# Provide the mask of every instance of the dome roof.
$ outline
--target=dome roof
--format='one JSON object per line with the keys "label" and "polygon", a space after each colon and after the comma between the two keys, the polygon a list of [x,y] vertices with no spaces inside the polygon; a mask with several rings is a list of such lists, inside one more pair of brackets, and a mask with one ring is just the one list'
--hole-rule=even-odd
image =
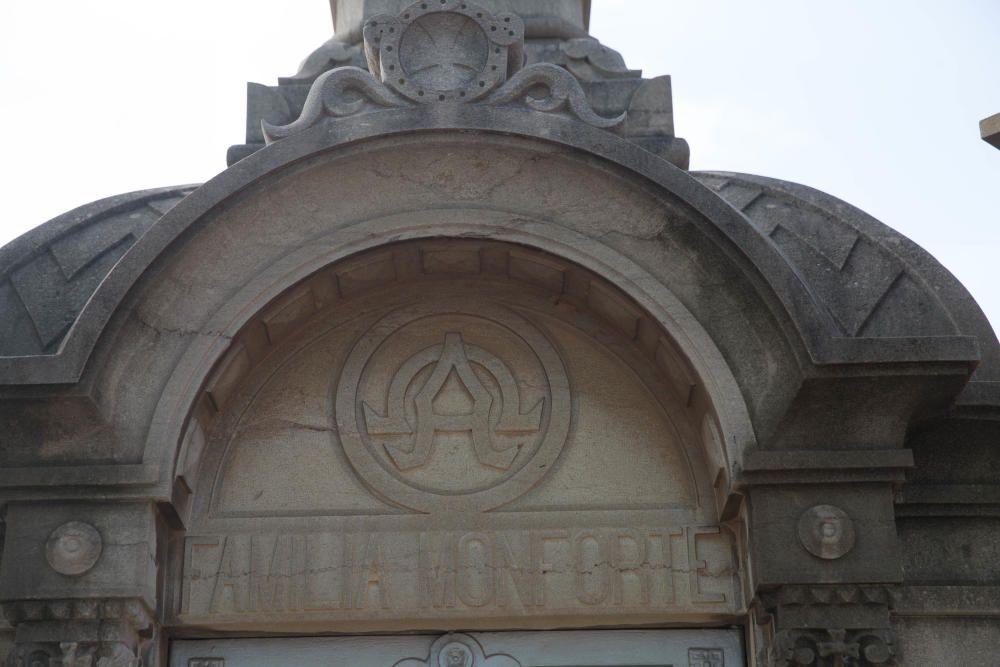
{"label": "dome roof", "polygon": [[[860,363],[882,359],[892,362],[976,359],[976,345],[981,364],[959,402],[1000,406],[1000,344],[981,310],[966,289],[928,253],[908,239],[848,203],[808,187],[765,177],[722,172],[697,172],[690,186],[705,210],[721,207],[738,212],[746,227],[737,237],[762,239],[771,249],[763,254],[748,247],[743,252],[783,301],[788,287],[767,276],[784,275],[799,283],[817,317],[806,321],[792,308],[789,315],[805,340],[830,342],[825,348],[808,348],[816,364]],[[48,357],[51,362],[90,298],[138,238],[154,227],[162,215],[196,188],[192,185],[124,194],[83,206],[40,226],[0,250],[0,357],[8,357],[2,384],[35,382],[13,371],[21,361],[9,357]],[[117,305],[109,302],[97,310],[110,314]],[[103,326],[98,324],[87,336],[96,335]],[[156,258],[152,256],[142,260],[148,267]]]}
{"label": "dome roof", "polygon": [[1000,351],[995,334],[973,297],[934,257],[911,240],[857,208],[833,196],[807,186],[762,176],[725,172],[697,172],[691,174],[736,208],[777,250],[815,298],[827,310],[844,338],[871,338],[933,337],[963,335],[977,337],[983,360],[976,379],[1000,380]]}
{"label": "dome roof", "polygon": [[178,202],[198,186],[187,185],[145,190],[108,197],[73,209],[27,232],[0,249],[0,356],[28,356],[54,353],[99,284],[136,240]]}

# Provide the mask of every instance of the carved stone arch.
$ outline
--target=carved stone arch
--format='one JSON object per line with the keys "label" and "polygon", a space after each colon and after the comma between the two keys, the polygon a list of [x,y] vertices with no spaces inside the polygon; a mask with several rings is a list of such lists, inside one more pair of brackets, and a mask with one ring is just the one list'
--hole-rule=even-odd
{"label": "carved stone arch", "polygon": [[[527,224],[514,231],[491,225],[489,211],[433,211],[437,222],[400,229],[406,215],[361,223],[353,234],[368,241],[330,254],[304,249],[273,269],[273,283],[247,285],[209,323],[220,336],[192,345],[185,356],[214,364],[180,363],[157,412],[170,415],[190,406],[188,420],[154,419],[173,428],[153,431],[151,437],[180,439],[173,503],[186,530],[168,568],[176,585],[168,593],[171,622],[236,630],[248,623],[276,630],[298,620],[299,598],[252,602],[260,585],[270,590],[273,580],[252,568],[295,569],[296,553],[307,559],[325,552],[303,535],[331,536],[384,521],[389,535],[341,545],[378,572],[364,601],[354,597],[348,620],[363,629],[432,627],[465,608],[486,609],[482,615],[461,616],[469,627],[504,628],[500,578],[485,592],[471,593],[456,582],[453,603],[433,604],[424,598],[384,592],[385,580],[410,572],[419,591],[428,565],[415,563],[410,548],[425,549],[424,539],[459,554],[466,538],[498,550],[493,558],[527,567],[527,541],[551,534],[580,551],[621,565],[589,590],[587,569],[555,573],[578,582],[572,596],[564,584],[545,582],[553,609],[525,599],[528,584],[511,584],[502,595],[517,597],[528,615],[567,614],[579,623],[679,621],[694,614],[719,622],[744,608],[743,531],[731,505],[732,459],[753,442],[752,426],[735,382],[711,340],[668,290],[610,249],[575,247],[577,236]],[[446,431],[472,431],[470,452],[491,472],[453,487],[437,473],[419,476],[428,452],[419,452],[422,428],[437,419]],[[422,394],[438,392],[448,375],[474,405],[456,416],[419,407]],[[623,478],[611,486],[593,485],[617,467],[610,459],[590,471],[593,480],[579,487],[581,453],[595,447],[618,453]],[[280,443],[295,440],[297,429],[305,430],[323,453],[332,443],[335,457],[294,464],[295,455]],[[590,420],[613,394],[632,407],[639,426]],[[333,505],[317,505],[316,468],[332,474],[339,494]],[[336,630],[342,601],[316,616],[317,627]],[[638,527],[605,525],[613,511],[631,517]],[[487,403],[482,448],[477,440],[480,394]],[[562,515],[561,525],[594,526],[552,532],[544,522]],[[518,518],[519,533],[504,532],[504,513]],[[286,494],[273,506],[255,500],[274,492]],[[396,526],[426,526],[418,533],[391,533]],[[663,458],[644,459],[647,447],[663,448]],[[236,570],[253,569],[248,584],[226,568]],[[620,429],[630,440],[606,440]],[[632,576],[644,577],[641,588],[629,584]],[[460,532],[470,520],[479,532]],[[281,393],[300,396],[288,404]],[[383,609],[373,617],[365,605]]]}
{"label": "carved stone arch", "polygon": [[[276,156],[277,164],[287,164],[218,202],[185,201],[201,215],[192,220],[193,210],[174,210],[157,233],[142,239],[147,251],[172,233],[179,222],[188,227],[154,263],[139,280],[102,337],[86,379],[109,413],[139,409],[122,406],[135,398],[132,394],[114,397],[116,378],[128,373],[153,373],[161,348],[152,356],[115,345],[135,328],[178,347],[155,370],[161,398],[149,408],[148,431],[141,433],[143,473],[163,497],[170,497],[180,427],[187,410],[177,398],[193,393],[209,363],[220,355],[240,325],[291,284],[327,264],[361,249],[401,239],[432,236],[487,236],[552,252],[608,279],[661,322],[677,321],[666,329],[683,339],[682,328],[699,332],[683,345],[706,384],[716,384],[721,404],[731,405],[742,423],[720,423],[719,432],[727,450],[727,477],[732,480],[758,425],[750,425],[755,404],[762,406],[768,391],[743,386],[730,364],[734,361],[768,367],[764,374],[796,375],[797,355],[788,352],[790,340],[761,300],[756,309],[735,309],[736,300],[755,294],[723,260],[723,255],[699,256],[716,241],[701,240],[697,251],[683,247],[697,230],[692,225],[684,238],[643,238],[672,219],[687,221],[698,215],[671,201],[672,194],[582,154],[532,139],[479,135],[467,152],[521,150],[526,161],[543,161],[550,172],[566,164],[595,183],[623,184],[628,190],[612,197],[613,189],[593,195],[612,200],[608,219],[598,221],[581,199],[568,217],[544,212],[546,192],[540,191],[537,200],[512,201],[506,210],[486,201],[450,200],[440,212],[433,190],[451,187],[430,183],[413,210],[390,211],[370,220],[361,212],[358,221],[311,236],[287,244],[286,249],[240,278],[216,275],[214,248],[219,244],[255,244],[255,233],[243,238],[220,236],[208,242],[200,238],[218,227],[220,217],[229,220],[284,190],[303,172],[339,162],[346,156],[374,153],[376,145],[402,154],[439,143],[451,133],[417,134],[405,139],[397,137],[383,143],[349,143],[288,165],[286,156]],[[177,285],[207,283],[212,291],[231,291],[212,308],[212,320],[187,318],[189,297]],[[714,280],[716,287],[707,291],[695,283],[680,284],[689,293],[679,297],[672,281],[692,270],[704,274],[695,280]],[[690,311],[691,299],[699,291],[703,296],[696,306],[718,302],[712,334],[705,330],[705,314]],[[319,218],[324,213],[300,209],[304,204],[283,200],[289,215]],[[264,228],[278,240],[286,223],[278,219]],[[148,289],[171,292],[170,302],[157,303]],[[247,180],[238,167],[219,178]],[[748,346],[760,352],[757,357],[734,354]],[[633,215],[637,220],[624,225],[613,215]],[[453,147],[471,143],[462,135],[454,135]],[[117,280],[111,275],[101,289],[112,289]],[[161,271],[180,272],[164,282]],[[720,350],[720,332],[729,351]],[[358,187],[378,187],[377,179]],[[247,164],[244,169],[256,172],[260,167]],[[103,302],[99,293],[89,307]],[[106,350],[114,350],[117,358],[106,357]],[[274,154],[286,148],[284,144],[273,147]],[[414,222],[418,210],[426,221]],[[626,227],[640,227],[639,237]],[[121,272],[131,270],[123,259]],[[186,261],[185,269],[170,268]]]}
{"label": "carved stone arch", "polygon": [[503,109],[464,108],[449,110],[430,108],[403,112],[387,111],[369,119],[348,118],[335,125],[317,126],[247,158],[192,193],[165,216],[131,248],[98,287],[55,354],[42,357],[0,359],[0,369],[15,379],[27,372],[47,383],[79,381],[111,319],[120,309],[127,294],[171,247],[244,197],[303,164],[329,156],[365,150],[365,143],[391,142],[403,150],[419,150],[419,144],[435,136],[451,134],[463,137],[517,137],[538,147],[542,153],[571,155],[600,173],[606,171],[662,199],[665,206],[681,208],[720,253],[711,260],[731,273],[726,277],[744,284],[782,329],[776,341],[802,362],[838,353],[838,346],[829,342],[827,332],[833,330],[829,317],[810,303],[811,296],[785,262],[748,222],[714,193],[682,171],[622,139],[582,124],[557,117],[537,117]]}
{"label": "carved stone arch", "polygon": [[[389,284],[396,281],[398,255],[424,254],[428,248],[452,246],[457,277],[471,275],[471,254],[494,253],[506,265],[504,279],[573,307],[592,311],[626,342],[639,346],[650,364],[661,369],[678,405],[688,410],[704,451],[709,486],[699,491],[710,496],[718,516],[735,509],[727,506],[744,452],[755,445],[754,427],[736,380],[713,340],[669,290],[632,261],[606,246],[591,244],[577,234],[539,222],[523,221],[518,230],[501,227],[502,214],[480,211],[446,210],[426,212],[435,220],[426,226],[414,225],[406,214],[361,223],[350,231],[361,243],[304,248],[286,257],[258,282],[244,286],[207,324],[217,335],[194,341],[168,381],[152,422],[149,443],[178,443],[163,450],[163,468],[173,471],[174,504],[181,508],[189,506],[185,497],[195,491],[192,472],[199,469],[209,423],[259,362],[294,329],[326,309],[351,308],[337,292],[342,276],[383,261],[380,272],[372,284]],[[479,218],[475,224],[463,223],[471,216]]]}

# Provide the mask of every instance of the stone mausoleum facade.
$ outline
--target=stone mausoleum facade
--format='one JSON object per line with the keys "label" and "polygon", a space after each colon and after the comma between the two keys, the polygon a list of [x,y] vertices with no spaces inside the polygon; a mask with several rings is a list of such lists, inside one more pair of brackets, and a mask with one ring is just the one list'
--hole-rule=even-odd
{"label": "stone mausoleum facade", "polygon": [[802,185],[747,174],[688,171],[688,144],[675,134],[669,77],[647,79],[589,34],[586,0],[332,0],[336,35],[275,86],[249,85],[246,143],[229,149],[229,167],[209,183],[136,192],[91,203],[48,222],[0,250],[0,500],[4,509],[0,595],[10,667],[254,667],[345,664],[378,667],[726,667],[1000,665],[1000,346],[982,311],[952,275],[917,245],[854,207]]}

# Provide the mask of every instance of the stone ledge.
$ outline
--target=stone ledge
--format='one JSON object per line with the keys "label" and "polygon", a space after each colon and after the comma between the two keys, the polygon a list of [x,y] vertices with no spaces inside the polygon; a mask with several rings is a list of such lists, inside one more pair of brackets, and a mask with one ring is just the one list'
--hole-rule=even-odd
{"label": "stone ledge", "polygon": [[893,615],[900,616],[1000,616],[1000,586],[948,585],[903,585],[898,591]]}
{"label": "stone ledge", "polygon": [[904,481],[906,469],[915,467],[912,451],[907,449],[889,450],[754,450],[746,453],[742,473],[743,482],[750,484],[788,484],[845,482]]}
{"label": "stone ledge", "polygon": [[909,484],[898,491],[896,499],[896,515],[912,517],[973,516],[982,517],[1000,517],[1000,485],[986,484]]}

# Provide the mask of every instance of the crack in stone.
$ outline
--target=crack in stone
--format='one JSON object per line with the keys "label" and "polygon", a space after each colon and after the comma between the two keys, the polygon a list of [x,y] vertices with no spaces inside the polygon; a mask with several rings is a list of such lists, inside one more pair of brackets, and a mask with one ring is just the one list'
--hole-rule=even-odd
{"label": "crack in stone", "polygon": [[144,328],[152,331],[159,335],[164,335],[173,336],[181,338],[194,337],[199,337],[218,338],[224,340],[233,340],[233,336],[219,331],[205,331],[198,329],[192,329],[180,327],[172,327],[157,325],[149,321],[138,309],[132,312],[132,320]]}

